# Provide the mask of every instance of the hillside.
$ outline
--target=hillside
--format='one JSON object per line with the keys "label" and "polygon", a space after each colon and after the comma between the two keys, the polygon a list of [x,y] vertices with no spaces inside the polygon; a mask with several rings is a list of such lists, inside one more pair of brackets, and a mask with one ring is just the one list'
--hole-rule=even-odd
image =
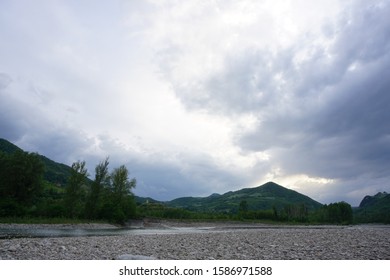
{"label": "hillside", "polygon": [[21,149],[15,145],[8,141],[4,139],[0,138],[0,152],[5,152],[3,153],[9,154],[22,149]]}
{"label": "hillside", "polygon": [[[49,182],[59,186],[65,186],[70,173],[71,168],[64,164],[58,163],[44,156],[40,155],[39,156],[41,159],[45,166],[44,179]],[[15,151],[22,150],[20,148],[8,141],[0,138],[0,152],[3,152],[7,154],[14,153]]]}
{"label": "hillside", "polygon": [[355,211],[355,221],[359,223],[390,223],[390,194],[384,192],[380,192],[373,196],[368,196],[364,197],[359,206]]}
{"label": "hillside", "polygon": [[256,188],[246,188],[236,191],[231,191],[221,195],[213,194],[207,197],[184,197],[172,200],[166,203],[168,206],[181,208],[193,211],[204,212],[218,212],[233,213],[237,212],[241,201],[246,201],[248,206],[248,210],[267,210],[275,207],[279,209],[287,205],[296,204],[305,204],[308,209],[311,210],[321,207],[321,204],[306,196],[295,191],[286,188],[272,182],[269,182]]}

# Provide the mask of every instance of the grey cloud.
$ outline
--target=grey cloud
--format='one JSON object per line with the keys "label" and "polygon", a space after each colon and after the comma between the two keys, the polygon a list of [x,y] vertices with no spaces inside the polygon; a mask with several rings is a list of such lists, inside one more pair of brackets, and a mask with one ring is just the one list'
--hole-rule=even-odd
{"label": "grey cloud", "polygon": [[[386,75],[390,66],[390,4],[386,2],[371,2],[361,1],[352,3],[335,26],[323,29],[325,38],[333,40],[330,45],[312,44],[312,40],[319,34],[306,34],[290,48],[280,50],[273,54],[263,49],[259,50],[248,49],[244,52],[226,58],[223,70],[209,77],[185,84],[172,83],[177,95],[188,108],[206,108],[209,112],[231,116],[249,112],[259,119],[257,127],[249,133],[237,135],[235,139],[237,145],[245,152],[266,151],[271,155],[271,163],[279,166],[289,174],[304,174],[341,180],[339,191],[351,192],[353,187],[342,189],[342,181],[358,183],[352,180],[364,174],[366,180],[360,183],[375,185],[377,181],[388,177],[386,171],[390,165],[390,130],[388,105],[390,104],[390,82]],[[298,66],[294,61],[298,52],[303,49],[309,54],[309,59],[302,61]]]}
{"label": "grey cloud", "polygon": [[157,160],[150,158],[143,159],[139,157],[134,157],[132,161],[127,164],[133,172],[136,177],[140,187],[134,192],[139,195],[148,196],[162,200],[169,200],[183,196],[207,196],[215,192],[223,193],[238,186],[243,187],[246,180],[244,174],[239,175],[220,168],[206,155],[194,157],[187,155],[178,156],[174,161],[167,161],[160,155]]}
{"label": "grey cloud", "polygon": [[350,16],[346,15],[343,19],[344,24],[340,32],[342,36],[335,45],[335,49],[339,52],[341,56],[348,58],[351,61],[359,60],[368,61],[376,60],[385,54],[389,52],[390,48],[389,38],[390,36],[390,20],[388,16],[390,9],[389,3],[385,1],[374,1],[370,2],[362,1],[358,1],[352,10]]}
{"label": "grey cloud", "polygon": [[[385,170],[390,166],[389,156],[390,152],[389,122],[390,116],[388,108],[390,101],[390,83],[386,76],[387,70],[390,66],[389,48],[390,44],[389,23],[388,17],[390,4],[380,8],[368,6],[364,9],[353,10],[352,17],[337,36],[332,51],[336,57],[330,65],[323,64],[321,58],[308,61],[300,74],[303,78],[293,94],[293,98],[285,115],[270,111],[269,117],[259,124],[257,130],[238,139],[237,142],[243,149],[260,150],[270,149],[274,160],[290,173],[307,173],[316,176],[349,180],[361,174],[365,174],[373,180],[389,176]],[[349,69],[354,62],[359,63],[356,69]],[[300,109],[294,114],[294,108]]]}
{"label": "grey cloud", "polygon": [[106,135],[100,135],[99,140],[102,153],[96,154],[83,154],[91,174],[93,177],[93,168],[102,158],[104,154],[110,158],[110,167],[113,168],[122,164],[125,164],[130,172],[130,177],[135,177],[137,180],[137,186],[134,192],[137,195],[165,201],[184,196],[206,196],[216,192],[225,192],[233,188],[238,186],[242,187],[245,182],[245,175],[241,175],[233,174],[228,171],[218,167],[209,156],[205,155],[197,156],[196,157],[182,154],[167,157],[162,153],[158,153],[149,155],[141,154],[124,145],[125,144],[115,140]]}
{"label": "grey cloud", "polygon": [[[55,160],[63,162],[68,164],[72,161],[72,157],[82,150],[88,148],[90,145],[88,138],[81,132],[73,128],[69,127],[63,122],[53,119],[46,115],[44,111],[44,104],[40,101],[41,97],[36,95],[36,89],[28,84],[18,81],[15,82],[15,86],[11,86],[9,82],[13,79],[7,75],[7,79],[8,86],[0,89],[0,137],[4,138],[15,143],[26,150],[43,154]],[[30,102],[34,99],[28,97],[35,96],[38,102]]]}
{"label": "grey cloud", "polygon": [[214,114],[238,114],[250,111],[258,111],[259,108],[267,107],[278,99],[281,93],[281,88],[274,76],[283,72],[286,62],[282,60],[284,53],[279,57],[275,57],[272,53],[265,50],[257,50],[249,47],[245,52],[227,56],[221,71],[218,71],[208,76],[190,81],[180,82],[172,81],[175,92],[185,106],[191,109],[206,109]]}

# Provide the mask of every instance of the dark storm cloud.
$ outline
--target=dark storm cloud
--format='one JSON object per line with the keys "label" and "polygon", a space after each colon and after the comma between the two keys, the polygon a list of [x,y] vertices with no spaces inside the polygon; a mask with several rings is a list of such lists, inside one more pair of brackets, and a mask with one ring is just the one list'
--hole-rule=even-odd
{"label": "dark storm cloud", "polygon": [[[303,33],[291,46],[272,50],[250,46],[232,55],[226,56],[222,67],[210,75],[195,77],[193,81],[185,83],[172,79],[172,84],[178,97],[189,109],[202,109],[214,114],[220,114],[234,118],[235,115],[250,114],[258,120],[257,124],[250,132],[235,134],[235,143],[245,152],[267,151],[271,156],[270,163],[281,167],[285,175],[304,174],[315,177],[337,179],[340,193],[349,192],[366,184],[376,186],[390,175],[386,174],[390,166],[390,84],[388,71],[390,64],[390,4],[386,1],[357,1],[348,5],[337,20],[325,24],[321,30],[322,34]],[[342,188],[343,184],[350,187]]]}
{"label": "dark storm cloud", "polygon": [[328,178],[349,179],[365,173],[374,178],[388,176],[385,171],[390,165],[390,127],[389,123],[390,85],[387,72],[390,67],[390,22],[387,16],[390,12],[390,7],[387,3],[383,6],[371,6],[367,4],[352,10],[352,15],[344,20],[344,25],[340,26],[329,54],[333,57],[330,61],[321,50],[301,68],[300,72],[291,72],[298,84],[290,94],[292,98],[282,113],[276,108],[268,113],[268,117],[261,122],[256,131],[246,135],[237,141],[242,148],[253,150],[274,149],[274,154],[285,169],[292,173],[307,173]]}

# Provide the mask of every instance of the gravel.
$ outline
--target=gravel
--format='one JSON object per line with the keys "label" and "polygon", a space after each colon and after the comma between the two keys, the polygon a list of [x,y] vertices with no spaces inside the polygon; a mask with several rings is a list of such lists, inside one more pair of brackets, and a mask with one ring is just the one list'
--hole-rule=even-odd
{"label": "gravel", "polygon": [[100,260],[140,257],[154,259],[203,259],[207,260],[220,259],[237,259],[241,260],[250,259],[287,260],[291,259],[320,260],[330,259],[335,260],[367,260],[390,259],[390,226],[372,225],[347,226],[343,227],[333,226],[250,226],[234,225],[229,226],[213,225],[201,228],[197,224],[194,232],[189,231],[174,233],[165,233],[161,232],[145,234],[140,233],[122,236],[65,237],[57,238],[26,238],[4,239],[0,240],[0,259],[5,260],[11,259],[32,260],[89,260],[93,259]]}

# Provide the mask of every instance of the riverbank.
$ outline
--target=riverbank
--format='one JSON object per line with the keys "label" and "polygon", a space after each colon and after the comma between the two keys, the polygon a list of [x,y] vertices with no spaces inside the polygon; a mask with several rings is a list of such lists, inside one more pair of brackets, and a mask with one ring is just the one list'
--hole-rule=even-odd
{"label": "riverbank", "polygon": [[214,224],[204,223],[178,224],[173,222],[160,224],[160,226],[172,228],[176,226],[196,228],[203,230],[181,232],[180,230],[167,233],[160,230],[155,233],[143,234],[141,230],[134,234],[122,236],[100,236],[78,237],[44,238],[28,238],[6,239],[0,240],[0,259],[45,260],[53,259],[58,260],[109,260],[119,258],[124,255],[141,255],[156,259],[268,259],[272,260],[303,259],[308,260],[337,259],[372,259],[390,259],[390,226],[381,226],[369,225],[338,227],[334,226],[278,226],[247,224]]}
{"label": "riverbank", "polygon": [[9,223],[0,223],[0,228],[9,229],[111,229],[118,228],[118,226],[110,224],[104,223],[82,223],[56,224],[31,224]]}

